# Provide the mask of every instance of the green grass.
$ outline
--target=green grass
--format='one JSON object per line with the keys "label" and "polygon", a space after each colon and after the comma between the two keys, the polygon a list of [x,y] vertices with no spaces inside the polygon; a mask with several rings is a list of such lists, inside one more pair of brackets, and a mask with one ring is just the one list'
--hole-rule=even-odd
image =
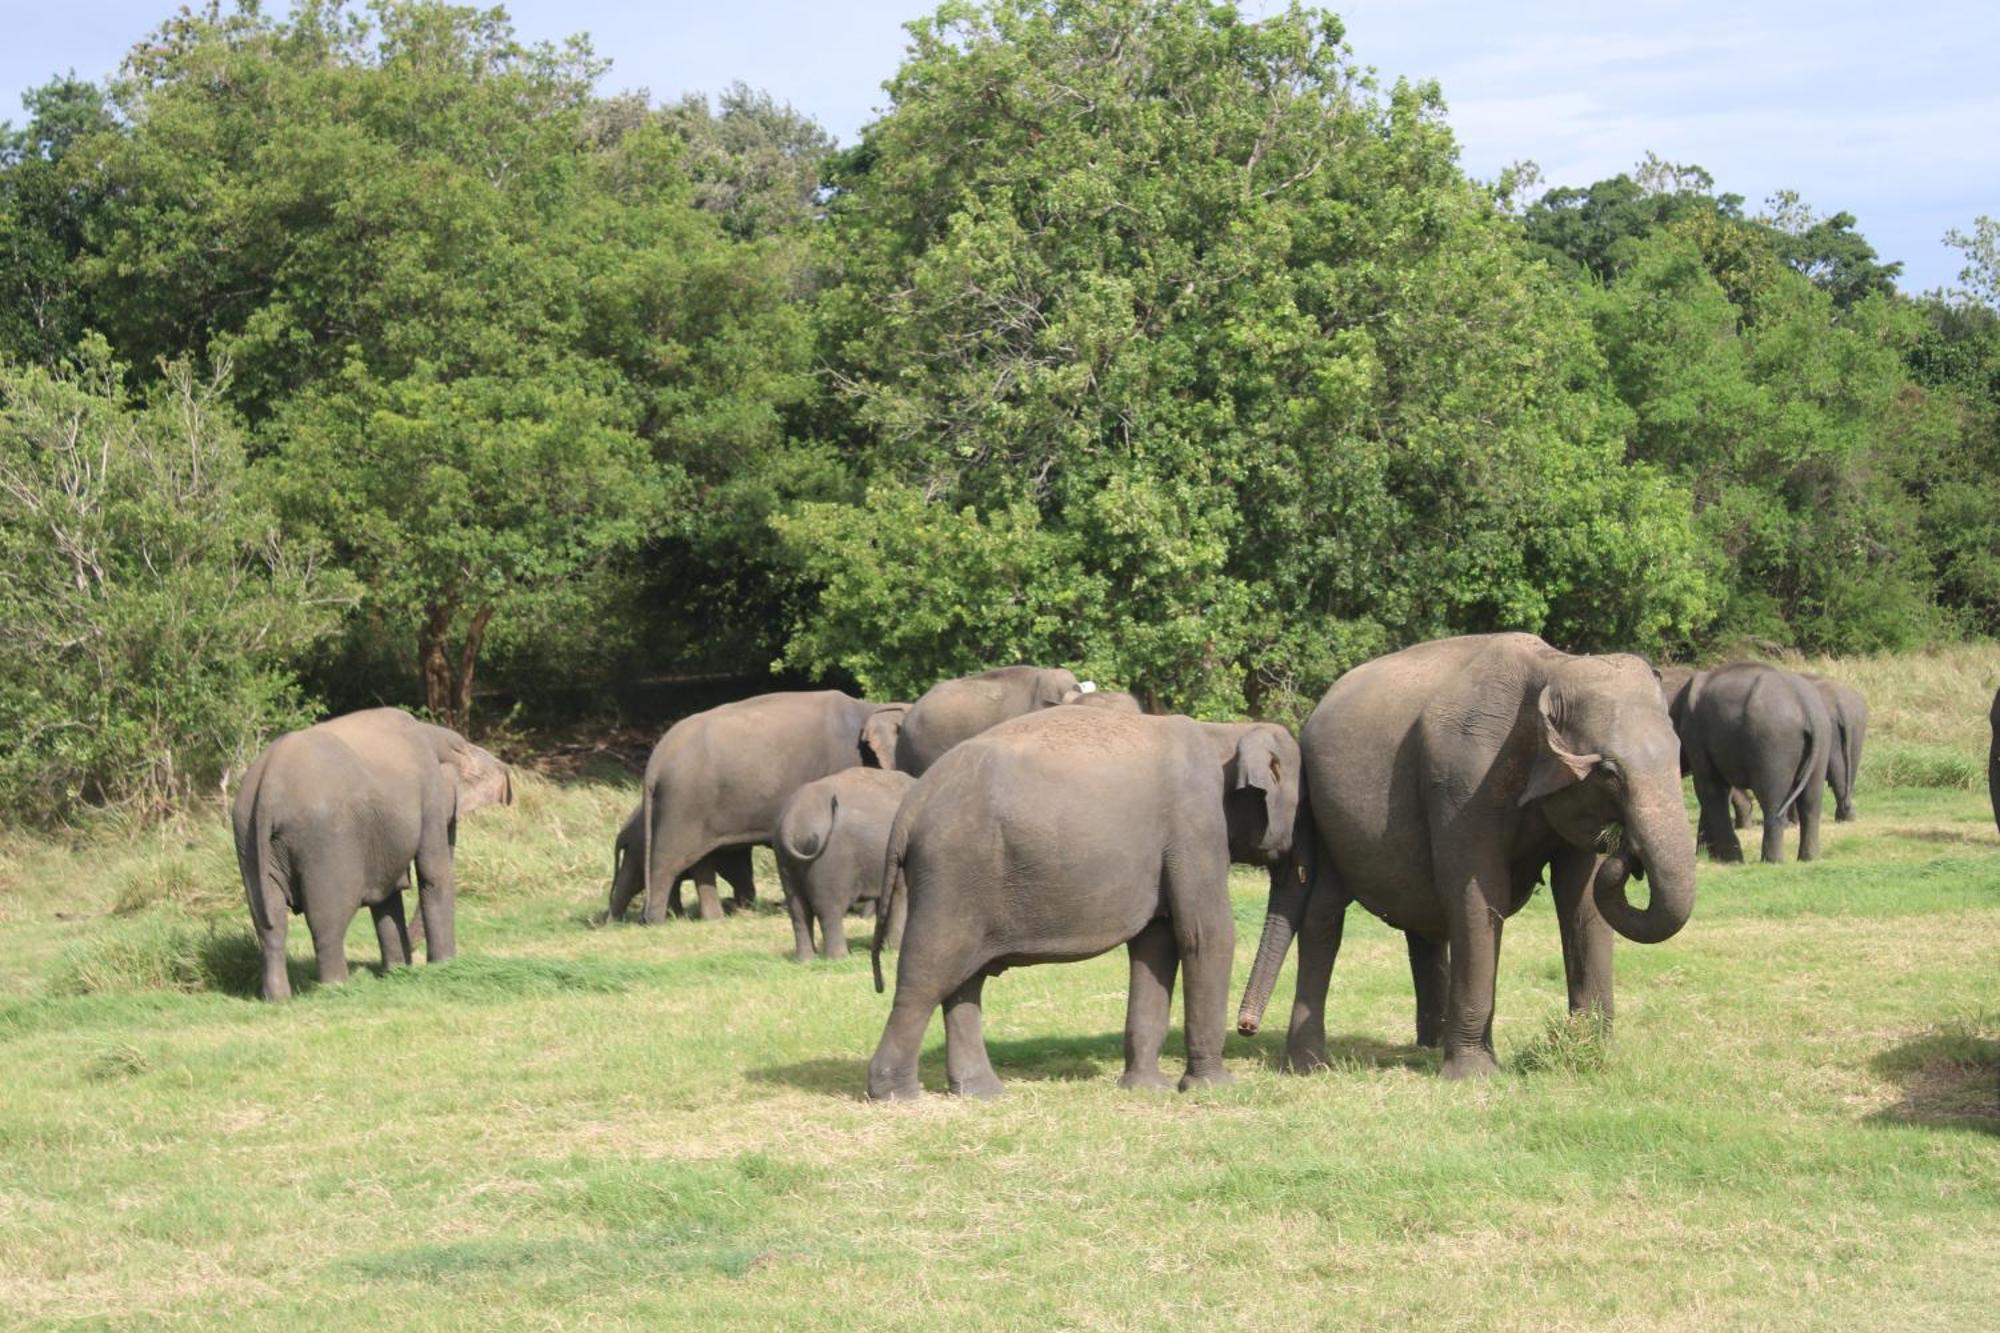
{"label": "green grass", "polygon": [[[348,939],[357,974],[342,988],[312,986],[303,929],[294,932],[299,999],[280,1008],[250,1001],[257,967],[220,814],[145,835],[0,843],[0,1311],[25,1324],[468,1327],[1406,1327],[1988,1327],[2000,1268],[2000,844],[1982,793],[1878,784],[1865,768],[1860,824],[1827,826],[1824,859],[1808,866],[1703,866],[1695,920],[1667,945],[1619,947],[1616,1041],[1566,1021],[1555,925],[1543,892],[1507,928],[1495,1033],[1504,1073],[1481,1086],[1445,1085],[1411,1039],[1411,997],[1400,938],[1356,911],[1335,978],[1328,1073],[1300,1079],[1275,1072],[1289,975],[1265,1035],[1228,1042],[1237,1087],[1183,1098],[1120,1093],[1124,958],[1011,972],[987,986],[989,1041],[1007,1098],[871,1107],[859,1095],[887,1002],[869,987],[864,921],[849,921],[858,955],[840,964],[791,965],[789,925],[773,902],[720,924],[593,928],[629,787],[522,780],[518,805],[469,820],[461,841],[461,959],[380,977],[365,912]],[[1246,872],[1234,881],[1240,986],[1261,920],[1262,884]],[[936,1027],[922,1074],[933,1091],[944,1081]]]}

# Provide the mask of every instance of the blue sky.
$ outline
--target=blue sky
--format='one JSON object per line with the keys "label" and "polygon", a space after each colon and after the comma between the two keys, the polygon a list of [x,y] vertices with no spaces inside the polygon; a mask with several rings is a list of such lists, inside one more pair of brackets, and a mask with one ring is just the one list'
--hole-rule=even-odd
{"label": "blue sky", "polygon": [[[1437,77],[1443,87],[1469,172],[1486,177],[1519,157],[1537,160],[1552,184],[1583,184],[1629,167],[1647,151],[1709,168],[1722,188],[1745,195],[1753,209],[1778,188],[1792,188],[1820,211],[1848,210],[1884,257],[1906,262],[1905,290],[1924,290],[1954,281],[1959,264],[1940,236],[1982,214],[2000,215],[2000,2],[1921,0],[1895,5],[1799,0],[1526,0],[1510,5],[1453,0],[1350,0],[1329,5],[1345,17],[1356,58],[1384,76]],[[613,3],[608,0],[515,0],[507,5],[524,37],[550,39],[585,30],[613,64],[611,87],[645,87],[661,98],[742,80],[812,113],[845,142],[886,102],[881,87],[903,53],[902,21],[929,8],[926,0],[736,0],[732,3]],[[17,119],[20,93],[62,69],[99,77],[115,68],[126,49],[176,8],[177,0],[0,0],[0,116]],[[1265,13],[1278,5],[1251,0],[1245,10]]]}

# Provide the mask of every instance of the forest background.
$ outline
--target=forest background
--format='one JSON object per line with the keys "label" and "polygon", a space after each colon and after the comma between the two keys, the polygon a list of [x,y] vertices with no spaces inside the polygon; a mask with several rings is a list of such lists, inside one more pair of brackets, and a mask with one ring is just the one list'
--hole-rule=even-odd
{"label": "forest background", "polygon": [[275,731],[351,706],[396,702],[478,731],[658,724],[708,681],[724,697],[817,681],[908,699],[937,678],[1019,659],[1061,663],[1169,709],[1298,720],[1342,669],[1437,634],[1525,628],[1563,647],[1691,659],[1733,651],[1881,653],[1989,637],[2000,629],[2000,222],[1966,218],[1958,288],[1909,296],[1848,215],[1784,192],[1753,207],[1695,166],[1655,158],[1588,188],[1540,190],[1532,163],[1477,181],[1463,172],[1437,85],[1372,82],[1332,14],[1300,7],[1258,22],[1191,0],[990,0],[916,19],[883,115],[841,148],[805,113],[739,84],[715,99],[606,92],[608,66],[585,42],[523,44],[502,12],[384,0],[181,12],[137,44],[115,79],[52,79],[0,145],[0,811],[42,824],[111,809],[149,816],[220,788]]}

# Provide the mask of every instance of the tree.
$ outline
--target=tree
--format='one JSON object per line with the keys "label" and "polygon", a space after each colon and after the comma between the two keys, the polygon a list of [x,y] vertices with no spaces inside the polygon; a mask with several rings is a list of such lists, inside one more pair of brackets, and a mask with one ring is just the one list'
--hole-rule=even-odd
{"label": "tree", "polygon": [[54,365],[70,355],[83,332],[87,315],[74,264],[83,247],[86,221],[103,200],[67,162],[71,147],[82,139],[117,132],[103,90],[70,74],[28,92],[23,99],[30,120],[20,131],[0,125],[0,360]]}
{"label": "tree", "polygon": [[832,164],[821,335],[841,414],[827,430],[868,483],[864,497],[804,509],[777,529],[822,590],[788,646],[787,661],[814,669],[842,665],[869,686],[903,691],[971,659],[1024,656],[1066,661],[1189,710],[1294,712],[1347,664],[1393,644],[1452,630],[1531,627],[1577,643],[1617,634],[1646,644],[1689,629],[1705,612],[1682,495],[1650,467],[1625,467],[1595,349],[1560,287],[1525,260],[1512,226],[1460,171],[1435,88],[1405,85],[1382,97],[1348,60],[1338,19],[1296,7],[1261,23],[1193,0],[953,3],[911,26],[910,56],[889,86],[893,108]]}

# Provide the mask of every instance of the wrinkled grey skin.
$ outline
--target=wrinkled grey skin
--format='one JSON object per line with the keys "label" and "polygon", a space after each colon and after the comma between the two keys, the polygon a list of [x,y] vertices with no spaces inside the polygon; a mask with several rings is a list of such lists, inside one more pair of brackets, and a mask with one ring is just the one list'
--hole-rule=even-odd
{"label": "wrinkled grey skin", "polygon": [[898,917],[908,914],[892,1009],[867,1074],[872,1099],[918,1097],[918,1053],[933,1010],[945,1005],[947,1082],[953,1093],[987,1096],[1001,1091],[981,1037],[981,993],[985,979],[1017,965],[1086,959],[1124,943],[1131,963],[1122,1087],[1169,1087],[1158,1066],[1176,973],[1184,962],[1187,1066],[1180,1088],[1232,1082],[1221,1062],[1234,934],[1226,880],[1231,859],[1274,865],[1289,858],[1299,795],[1297,746],[1283,728],[1266,724],[1244,727],[1233,744],[1183,716],[1154,717],[1104,709],[1056,708],[1011,720],[960,745],[917,781],[897,812],[883,869],[889,909],[878,913],[874,958],[879,988],[881,948]]}
{"label": "wrinkled grey skin", "polygon": [[915,779],[897,771],[853,767],[798,788],[781,811],[773,847],[795,935],[795,961],[810,961],[815,953],[813,926],[818,923],[820,957],[839,960],[848,954],[842,917],[856,904],[878,899],[885,851],[896,809]]}
{"label": "wrinkled grey skin", "polygon": [[953,746],[1013,717],[1058,705],[1078,693],[1078,680],[1068,669],[1018,665],[994,669],[977,675],[943,681],[933,686],[910,707],[901,729],[893,767],[918,777]]}
{"label": "wrinkled grey skin", "polygon": [[385,969],[409,962],[411,952],[402,897],[414,861],[428,960],[439,963],[455,955],[453,854],[459,817],[490,803],[512,803],[511,777],[501,761],[448,729],[421,722],[400,709],[380,708],[350,714],[280,737],[252,763],[239,788],[232,811],[233,832],[250,914],[263,954],[262,994],[267,1001],[285,1000],[291,993],[284,952],[290,914],[304,914],[311,934],[321,983],[339,983],[349,976],[343,943],[350,920],[364,903],[371,908]]}
{"label": "wrinkled grey skin", "polygon": [[1996,830],[2000,830],[2000,691],[1997,691],[1989,714],[1989,722],[1992,734],[1989,756],[1989,797],[1994,813]]}
{"label": "wrinkled grey skin", "polygon": [[1700,802],[1701,841],[1718,861],[1741,861],[1743,854],[1734,823],[1729,789],[1741,788],[1754,794],[1763,814],[1762,859],[1768,863],[1782,862],[1787,814],[1796,806],[1800,831],[1799,860],[1818,857],[1820,812],[1830,757],[1836,743],[1836,730],[1819,692],[1805,677],[1778,667],[1744,661],[1701,673],[1690,684],[1676,720]]}
{"label": "wrinkled grey skin", "polygon": [[[755,896],[750,848],[745,846],[722,850],[698,862],[674,884],[668,895],[667,912],[672,915],[682,914],[681,883],[690,878],[714,883],[718,875],[732,886],[734,904],[739,911],[754,906]],[[614,872],[611,892],[613,901],[625,903],[643,894],[643,809],[643,805],[634,808],[614,841]]]}
{"label": "wrinkled grey skin", "polygon": [[1080,706],[1106,709],[1142,715],[1145,710],[1136,696],[1128,692],[1099,690],[1086,691],[1078,690],[1072,692],[1063,699],[1062,703]]}
{"label": "wrinkled grey skin", "polygon": [[[1266,925],[1239,1015],[1239,1031],[1256,1031],[1292,934],[1300,936],[1299,980],[1286,1047],[1286,1066],[1304,1071],[1325,1065],[1324,1005],[1346,904],[1351,899],[1442,954],[1447,972],[1442,1073],[1452,1079],[1494,1071],[1491,1024],[1500,929],[1549,870],[1572,1010],[1612,1014],[1612,932],[1641,943],[1667,940],[1687,922],[1694,901],[1694,849],[1681,798],[1678,746],[1653,669],[1635,656],[1574,657],[1529,634],[1497,634],[1439,640],[1376,659],[1347,673],[1328,691],[1300,734],[1306,803],[1294,852],[1306,874],[1274,884]],[[1651,877],[1650,902],[1638,908],[1626,896],[1627,877]],[[1606,856],[1597,850],[1613,825],[1623,828],[1619,850]]]}
{"label": "wrinkled grey skin", "polygon": [[[1868,720],[1866,699],[1854,687],[1810,673],[1796,673],[1813,684],[1829,714],[1834,728],[1834,739],[1828,755],[1827,786],[1834,792],[1836,803],[1835,817],[1838,822],[1851,822],[1857,817],[1853,797]],[[1742,830],[1754,827],[1753,802],[1750,792],[1732,786],[1729,796],[1735,829]],[[1798,805],[1785,812],[1787,825],[1798,824]]]}
{"label": "wrinkled grey skin", "polygon": [[[772,842],[781,805],[803,784],[859,764],[893,768],[897,731],[908,705],[872,703],[830,690],[766,694],[713,708],[676,722],[654,747],[646,769],[641,803],[646,815],[641,827],[643,921],[654,925],[666,918],[668,893],[684,875],[694,877],[702,920],[719,920],[723,910],[713,882],[718,853]],[[632,895],[614,886],[607,916],[622,917]]]}

